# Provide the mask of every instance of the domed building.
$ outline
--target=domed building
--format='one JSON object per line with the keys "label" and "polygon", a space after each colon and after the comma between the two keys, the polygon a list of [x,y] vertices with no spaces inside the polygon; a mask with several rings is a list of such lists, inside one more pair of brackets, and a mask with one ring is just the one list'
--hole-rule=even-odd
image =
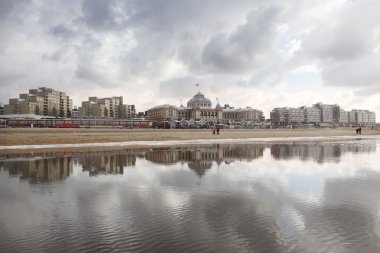
{"label": "domed building", "polygon": [[212,103],[211,103],[210,99],[206,98],[205,97],[201,92],[199,92],[193,96],[194,97],[190,99],[187,104],[187,107],[193,108],[197,107],[202,108],[210,108],[212,107]]}
{"label": "domed building", "polygon": [[209,123],[224,123],[228,124],[232,122],[240,122],[244,120],[259,120],[262,116],[262,112],[258,110],[249,107],[236,109],[227,105],[226,104],[223,108],[218,101],[215,107],[212,106],[211,100],[207,98],[199,91],[187,102],[187,106],[180,105],[179,107],[172,105],[167,105],[155,106],[147,111],[147,119],[160,122],[161,121],[188,121],[192,123],[198,122]]}
{"label": "domed building", "polygon": [[177,107],[178,114],[178,118],[188,120],[192,119],[196,121],[201,121],[217,123],[222,122],[222,108],[219,104],[213,109],[211,99],[206,98],[200,91],[194,95],[187,103],[187,107],[184,107],[181,103],[181,107]]}

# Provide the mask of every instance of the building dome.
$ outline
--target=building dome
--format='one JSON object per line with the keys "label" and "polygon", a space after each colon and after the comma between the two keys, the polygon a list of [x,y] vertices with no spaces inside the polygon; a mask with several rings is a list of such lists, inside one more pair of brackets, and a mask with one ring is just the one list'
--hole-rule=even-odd
{"label": "building dome", "polygon": [[200,92],[199,92],[192,97],[187,103],[187,107],[192,107],[190,108],[197,107],[207,107],[211,108],[212,106],[212,105],[211,101],[207,98],[205,98],[203,94]]}
{"label": "building dome", "polygon": [[188,163],[188,167],[194,171],[199,177],[201,177],[205,175],[206,171],[212,168],[213,162],[211,161],[191,161]]}

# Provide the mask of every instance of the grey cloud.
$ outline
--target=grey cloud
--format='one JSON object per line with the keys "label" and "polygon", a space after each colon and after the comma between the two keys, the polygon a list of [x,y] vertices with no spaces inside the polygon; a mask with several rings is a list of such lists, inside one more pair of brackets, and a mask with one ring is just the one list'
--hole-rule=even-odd
{"label": "grey cloud", "polygon": [[279,14],[280,10],[278,7],[264,7],[254,11],[249,14],[247,18],[247,22],[244,26],[239,26],[235,34],[232,35],[230,39],[231,43],[240,45],[239,46],[242,50],[250,55],[255,53],[257,50],[262,49],[266,47],[272,43],[268,43],[268,37],[273,38],[274,33],[275,19]]}
{"label": "grey cloud", "polygon": [[304,43],[305,50],[312,55],[321,59],[330,59],[338,61],[351,60],[355,60],[365,54],[371,53],[372,48],[374,45],[370,29],[350,23],[344,23],[336,26],[327,28],[323,27],[315,30],[309,38]]}
{"label": "grey cloud", "polygon": [[192,5],[194,7],[189,6],[188,3],[180,1],[146,1],[132,1],[128,3],[126,7],[126,11],[130,13],[131,17],[128,23],[132,26],[141,27],[145,30],[145,29],[158,31],[165,31],[172,30],[172,28],[179,24],[179,23],[183,25],[186,19],[188,19],[188,14],[193,12],[190,10],[193,9],[196,4]]}
{"label": "grey cloud", "polygon": [[[248,50],[254,50],[255,46],[262,47],[260,40],[261,35],[256,38],[250,35],[253,31],[258,33],[259,22],[266,23],[265,17],[250,15],[246,24],[239,27],[250,10],[257,9],[261,1],[239,1],[239,5],[230,1],[161,1],[129,1],[125,6],[125,12],[128,17],[127,25],[133,32],[138,45],[123,58],[124,71],[134,73],[138,72],[146,74],[147,66],[152,66],[153,72],[160,68],[167,59],[176,61],[188,68],[189,72],[195,75],[204,74],[212,69],[210,62],[206,59],[204,51],[205,45],[209,44],[210,50],[215,46],[227,51],[231,43],[240,48],[229,55],[219,54],[212,52],[205,54],[220,59],[226,59],[219,65],[226,65],[223,67],[236,69],[241,65],[246,66],[251,59],[243,54]],[[210,37],[220,38],[225,35],[219,34],[221,30],[229,31],[235,28],[235,32],[222,41],[214,39],[210,43]],[[270,12],[275,8],[271,8],[264,15],[270,16]],[[256,45],[248,45],[253,42]],[[205,67],[205,61],[209,66]],[[233,56],[234,52],[239,55]],[[133,70],[129,66],[133,66]]]}
{"label": "grey cloud", "polygon": [[0,49],[5,45],[6,47],[9,42],[9,38],[13,38],[14,34],[20,32],[17,26],[23,23],[25,18],[30,14],[26,13],[29,6],[31,5],[30,0],[21,0],[17,1],[9,0],[0,0]]}
{"label": "grey cloud", "polygon": [[332,86],[349,86],[355,88],[368,88],[372,86],[377,88],[380,93],[380,74],[379,70],[380,66],[380,58],[376,55],[365,57],[355,61],[341,62],[327,62],[322,68],[322,77],[324,84]]}
{"label": "grey cloud", "polygon": [[[187,101],[195,94],[198,92],[198,88],[196,88],[195,84],[200,84],[199,90],[208,98],[211,100],[213,105],[216,105],[216,98],[218,97],[221,104],[224,103],[230,103],[226,94],[226,91],[229,91],[234,88],[234,85],[236,81],[236,78],[229,76],[222,76],[207,75],[203,76],[185,76],[164,81],[159,83],[158,92],[159,97],[164,98],[170,99],[171,103],[179,104],[179,99],[183,99],[183,105],[186,105]],[[237,103],[236,106],[240,105],[243,106],[243,103]]]}
{"label": "grey cloud", "polygon": [[[194,92],[195,94],[195,84],[198,83],[202,83],[202,80],[199,78],[190,77],[188,76],[189,77],[185,77],[177,78],[173,79],[162,82],[159,85],[159,95],[162,96],[171,97],[177,99],[184,98],[188,98],[193,95]],[[186,101],[183,101],[184,106],[186,103]]]}
{"label": "grey cloud", "polygon": [[141,0],[137,1],[128,1],[125,7],[126,12],[129,18],[128,22],[131,26],[135,26],[146,30],[164,32],[175,32],[192,30],[194,29],[199,30],[203,29],[212,31],[215,28],[220,28],[220,26],[232,21],[233,22],[235,17],[244,13],[257,6],[260,1],[253,2],[249,0],[240,0],[238,4],[228,0],[198,0],[188,1],[166,0],[158,0],[154,1],[146,0]]}
{"label": "grey cloud", "polygon": [[14,1],[12,0],[2,0],[4,1],[0,1],[0,17],[3,17],[9,14],[13,7]]}
{"label": "grey cloud", "polygon": [[360,1],[356,2],[347,2],[333,21],[321,23],[312,30],[310,34],[304,41],[302,46],[303,54],[313,60],[318,59],[323,85],[335,87],[348,87],[364,93],[375,90],[380,93],[380,59],[379,54],[375,52],[375,48],[380,44],[380,36],[376,34],[376,30],[380,32],[378,10],[380,7],[379,1]]}
{"label": "grey cloud", "polygon": [[57,62],[61,61],[63,59],[64,55],[66,52],[65,48],[61,48],[63,49],[58,50],[51,54],[48,54],[42,55],[42,59]]}
{"label": "grey cloud", "polygon": [[82,7],[83,16],[83,20],[87,25],[89,27],[99,31],[106,30],[113,30],[121,27],[125,20],[125,15],[123,12],[119,12],[119,6],[121,2],[113,0],[106,1],[100,0],[84,0]]}
{"label": "grey cloud", "polygon": [[272,87],[280,83],[282,75],[284,74],[282,72],[275,63],[271,68],[256,68],[249,78],[247,79],[242,80],[242,79],[238,80],[235,84],[238,86],[245,87],[253,86]]}
{"label": "grey cloud", "polygon": [[105,87],[109,85],[109,83],[102,77],[100,73],[96,72],[94,67],[83,65],[79,65],[75,73],[76,77],[78,77],[78,78],[89,82],[90,83],[95,84],[102,85]]}
{"label": "grey cloud", "polygon": [[17,9],[24,4],[31,2],[28,0],[21,0],[17,1],[11,0],[1,0],[0,3],[0,20],[5,18],[10,17],[8,16],[14,13],[12,12],[17,12]]}
{"label": "grey cloud", "polygon": [[223,71],[232,72],[244,70],[253,70],[256,64],[260,62],[264,58],[266,54],[270,55],[274,45],[274,41],[276,33],[275,26],[275,21],[280,11],[277,7],[271,7],[267,8],[260,8],[252,12],[248,15],[246,24],[240,26],[231,34],[222,33],[212,38],[203,50],[202,61],[206,66],[210,66],[213,71]]}
{"label": "grey cloud", "polygon": [[60,25],[55,26],[50,29],[50,33],[53,35],[64,39],[68,37],[72,37],[74,34],[74,33],[71,29],[66,26],[62,24],[58,24]]}

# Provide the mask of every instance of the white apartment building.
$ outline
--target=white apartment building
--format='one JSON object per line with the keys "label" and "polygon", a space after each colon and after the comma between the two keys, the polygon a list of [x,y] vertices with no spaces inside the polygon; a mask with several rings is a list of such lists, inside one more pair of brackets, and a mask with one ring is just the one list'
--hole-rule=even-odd
{"label": "white apartment building", "polygon": [[305,121],[304,122],[309,124],[312,123],[319,123],[321,120],[321,114],[319,109],[315,107],[308,107],[304,106],[306,107],[302,107],[304,113],[304,117]]}
{"label": "white apartment building", "polygon": [[349,112],[349,123],[357,123],[357,113],[356,111],[358,110],[352,110],[350,111]]}
{"label": "white apartment building", "polygon": [[319,108],[321,117],[320,121],[324,123],[332,123],[336,121],[336,117],[334,117],[334,113],[335,109],[333,109],[339,106],[335,105],[331,105],[319,103],[315,104],[314,103],[313,107]]}
{"label": "white apartment building", "polygon": [[345,109],[340,109],[339,112],[339,123],[348,124],[350,122],[349,119],[349,112],[344,110]]}
{"label": "white apartment building", "polygon": [[[299,108],[292,108],[288,107],[276,108],[273,109],[270,115],[272,124],[277,125],[283,125],[303,123],[310,124],[310,123],[315,124],[322,123],[339,124],[343,125],[352,124],[371,124],[376,122],[376,117],[375,113],[368,110],[359,110],[355,109],[350,111],[346,111],[342,109],[340,109],[339,105],[327,105],[319,103],[314,105],[312,107],[308,107],[304,106]],[[303,118],[301,115],[301,110],[303,114]]]}
{"label": "white apartment building", "polygon": [[350,123],[365,124],[369,124],[376,123],[376,117],[375,112],[374,112],[367,110],[362,110],[353,109],[350,113]]}
{"label": "white apartment building", "polygon": [[362,123],[368,123],[368,110],[358,110],[358,121]]}
{"label": "white apartment building", "polygon": [[304,110],[301,108],[288,108],[287,121],[288,124],[300,124],[304,122]]}
{"label": "white apartment building", "polygon": [[294,108],[286,107],[278,108],[274,108],[270,114],[270,116],[272,124],[279,125],[287,125],[307,123],[316,123],[320,122],[320,110],[314,107],[308,107],[302,106],[304,107]]}
{"label": "white apartment building", "polygon": [[369,111],[368,114],[368,123],[372,124],[376,123],[376,116],[375,112]]}

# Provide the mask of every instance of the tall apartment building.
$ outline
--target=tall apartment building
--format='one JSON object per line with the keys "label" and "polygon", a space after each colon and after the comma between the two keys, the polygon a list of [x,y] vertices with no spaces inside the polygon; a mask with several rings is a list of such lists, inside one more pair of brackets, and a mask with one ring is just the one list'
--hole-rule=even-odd
{"label": "tall apartment building", "polygon": [[272,124],[277,125],[286,125],[287,123],[288,111],[289,107],[281,107],[277,108],[274,108],[270,113],[270,117]]}
{"label": "tall apartment building", "polygon": [[120,104],[120,108],[119,117],[122,119],[132,119],[134,116],[136,112],[135,105],[130,105],[122,104],[121,106]]}
{"label": "tall apartment building", "polygon": [[321,120],[321,114],[319,109],[315,107],[309,107],[303,106],[305,107],[300,107],[303,109],[304,117],[304,122],[310,124],[315,124],[320,122]]}
{"label": "tall apartment building", "polygon": [[48,116],[63,117],[71,117],[72,104],[72,100],[63,92],[57,91],[50,88],[45,87],[41,87],[37,89],[30,89],[29,93],[21,94],[20,93],[19,98],[13,98],[9,99],[9,104],[4,106],[4,114],[32,114]]}
{"label": "tall apartment building", "polygon": [[357,110],[353,109],[354,110],[349,111],[349,123],[357,123]]}
{"label": "tall apartment building", "polygon": [[367,110],[360,110],[354,109],[350,111],[349,116],[349,121],[350,123],[359,124],[369,124],[376,123],[376,117],[375,112],[374,112]]}
{"label": "tall apartment building", "polygon": [[281,108],[275,108],[271,111],[270,116],[273,125],[283,125],[300,124],[305,122],[305,116],[304,107],[297,108],[283,107]]}
{"label": "tall apartment building", "polygon": [[344,110],[345,109],[340,109],[339,112],[339,119],[338,123],[348,124],[350,122],[349,119],[350,119],[349,116],[349,112]]}
{"label": "tall apartment building", "polygon": [[338,115],[339,110],[340,110],[338,105],[331,105],[319,103],[315,104],[312,106],[320,110],[321,119],[320,121],[324,123],[334,123],[339,122]]}
{"label": "tall apartment building", "polygon": [[376,116],[375,112],[369,111],[368,114],[368,120],[370,124],[375,124],[376,122]]}
{"label": "tall apartment building", "polygon": [[287,123],[290,124],[300,124],[304,122],[304,110],[301,108],[288,108],[287,119]]}
{"label": "tall apartment building", "polygon": [[367,110],[359,110],[361,113],[362,121],[360,122],[365,123],[370,123],[369,120],[369,116],[370,112]]}
{"label": "tall apartment building", "polygon": [[286,107],[278,108],[274,108],[270,114],[272,124],[277,125],[285,125],[302,123],[313,124],[323,123],[338,124],[342,125],[353,124],[362,124],[367,125],[376,123],[376,117],[375,113],[368,110],[359,110],[355,109],[350,111],[346,111],[342,109],[340,109],[339,105],[328,105],[319,103],[314,105],[312,107],[308,107],[304,106],[299,108],[292,108]]}
{"label": "tall apartment building", "polygon": [[89,97],[88,101],[82,101],[82,107],[79,107],[79,116],[82,117],[109,118],[115,118],[119,119],[128,118],[132,118],[135,111],[134,105],[123,105],[123,97],[111,97],[107,98]]}
{"label": "tall apartment building", "polygon": [[327,123],[331,123],[335,122],[338,117],[338,112],[339,106],[335,105],[325,105],[320,103],[309,107],[304,106],[297,108],[284,107],[280,108],[274,108],[271,113],[271,120],[274,125],[288,125],[305,123],[308,124],[317,124],[322,122]]}
{"label": "tall apartment building", "polygon": [[0,106],[0,115],[4,115],[4,107],[1,103]]}

